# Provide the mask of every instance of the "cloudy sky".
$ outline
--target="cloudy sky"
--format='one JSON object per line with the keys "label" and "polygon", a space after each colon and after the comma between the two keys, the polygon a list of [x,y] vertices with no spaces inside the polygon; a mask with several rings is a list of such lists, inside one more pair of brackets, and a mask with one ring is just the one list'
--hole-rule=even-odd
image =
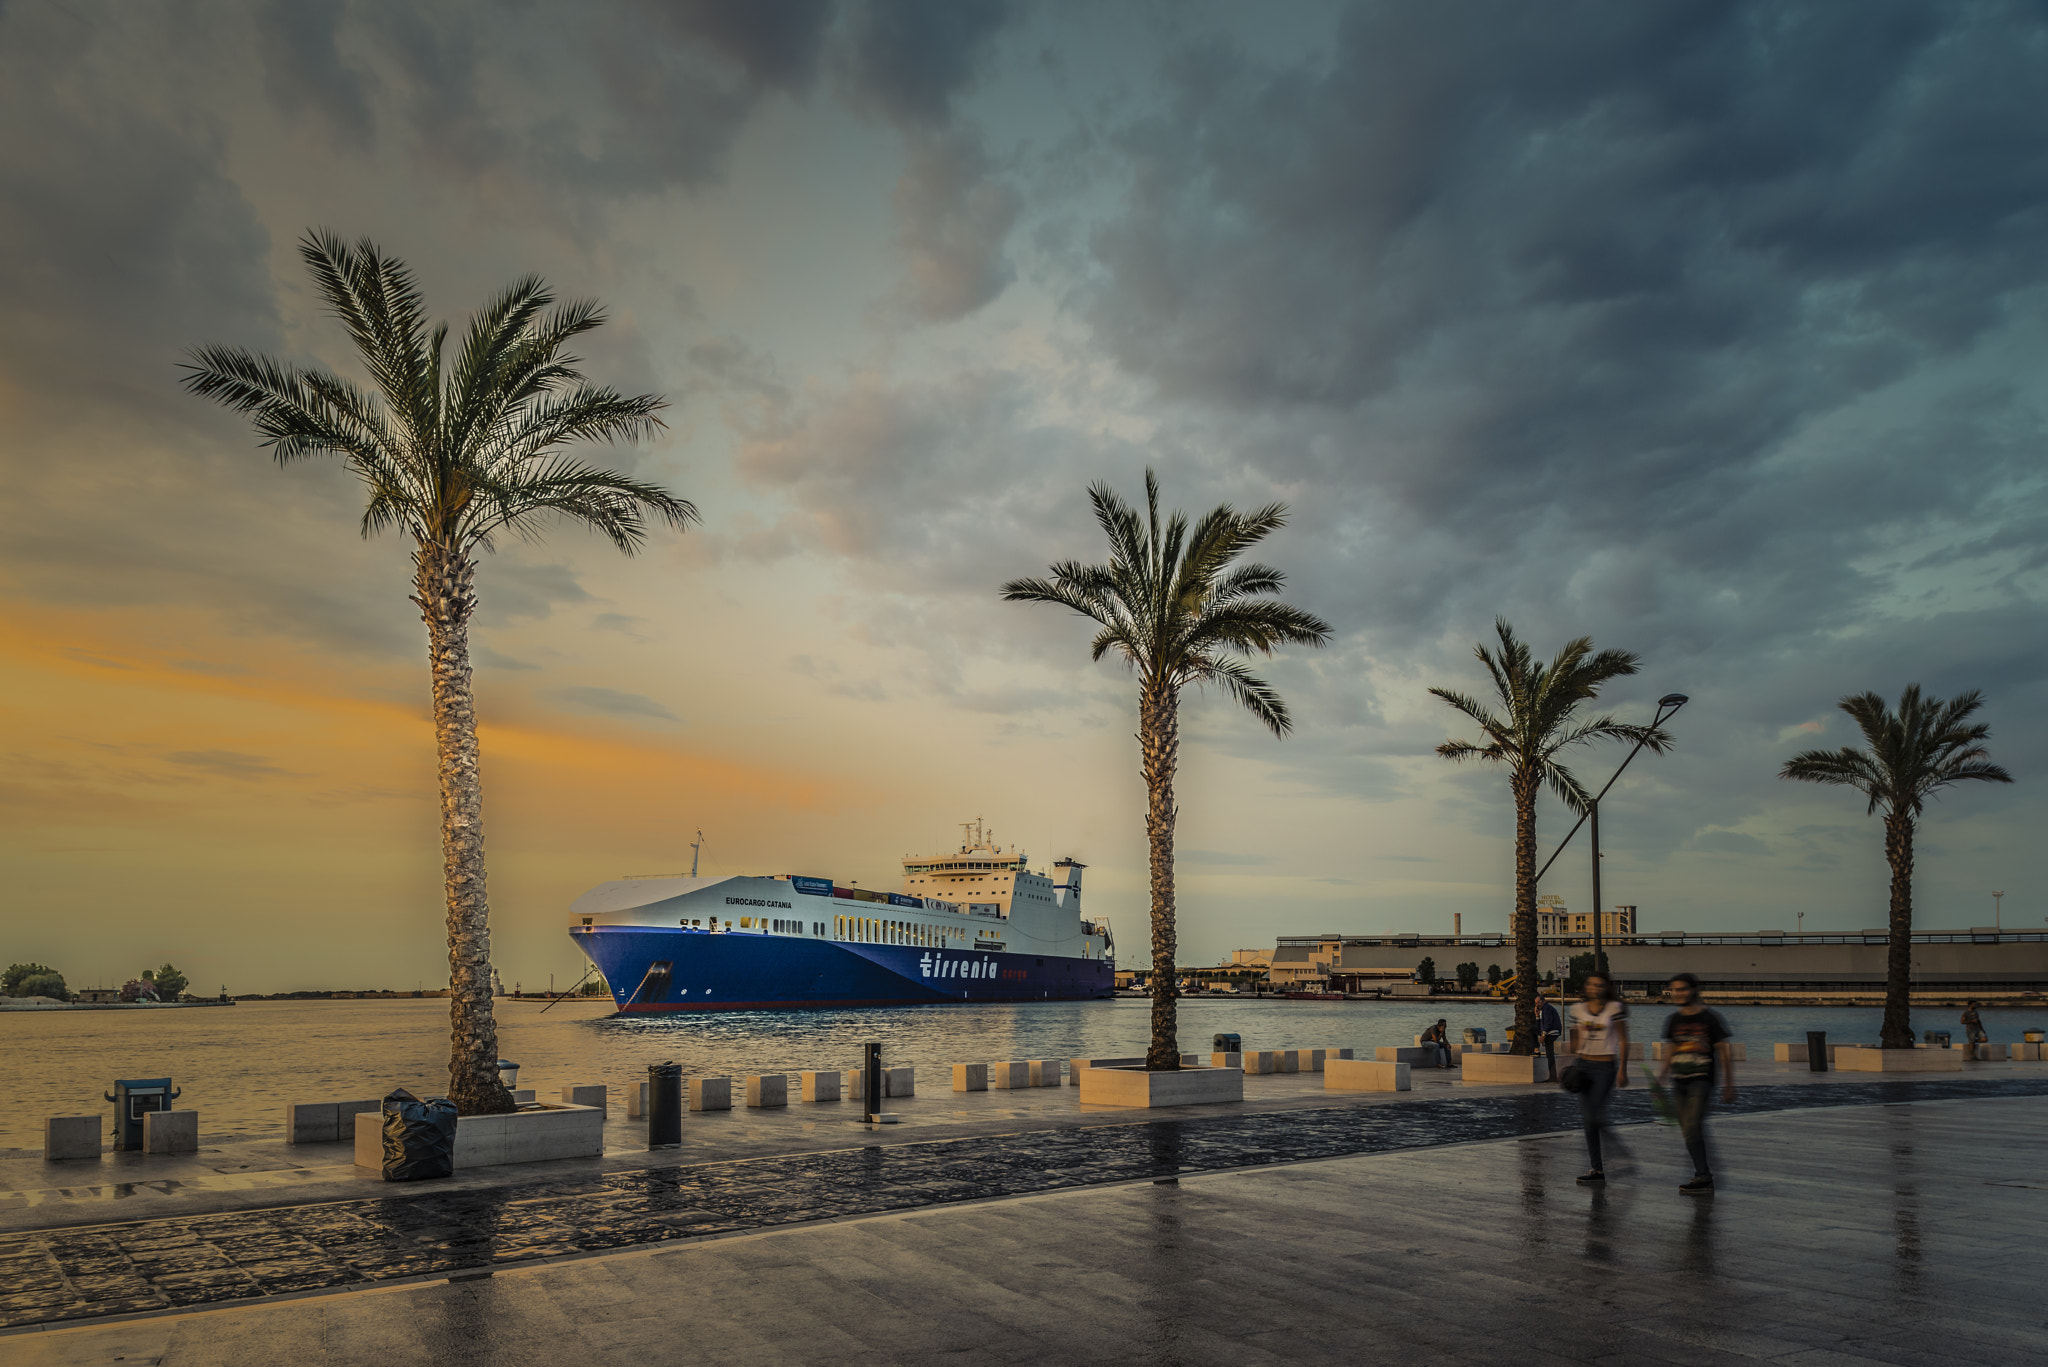
{"label": "cloudy sky", "polygon": [[[1183,506],[1286,500],[1295,516],[1264,554],[1338,635],[1270,665],[1299,722],[1283,743],[1214,696],[1190,699],[1180,821],[1184,961],[1298,932],[1503,927],[1510,902],[1510,811],[1503,779],[1431,755],[1456,722],[1424,689],[1480,684],[1469,649],[1503,613],[1545,653],[1581,632],[1646,660],[1610,702],[1629,719],[1684,690],[1676,752],[1633,768],[1605,812],[1606,891],[1655,927],[1853,929],[1883,921],[1880,831],[1852,796],[1775,780],[1789,751],[1851,740],[1832,704],[1846,691],[1979,688],[2014,787],[1952,794],[1925,823],[1918,886],[1923,921],[1944,926],[2048,917],[2048,773],[2048,368],[2048,22],[2038,4],[1032,4],[987,0],[629,0],[568,6],[321,0],[195,6],[0,0],[0,403],[4,960],[46,959],[82,985],[165,959],[238,991],[434,983],[444,966],[423,644],[400,541],[357,536],[361,493],[335,468],[273,465],[240,421],[181,393],[182,349],[224,341],[347,369],[344,337],[311,296],[293,244],[309,226],[370,237],[416,266],[437,312],[456,320],[524,271],[612,311],[583,352],[592,375],[672,401],[664,438],[608,457],[696,501],[705,524],[629,558],[567,529],[488,561],[477,645],[497,957],[509,982],[581,971],[562,929],[569,900],[601,879],[684,867],[701,825],[707,872],[804,872],[893,887],[902,854],[940,849],[977,815],[1039,859],[1078,856],[1129,960],[1145,950],[1142,809],[1129,678],[1088,662],[1082,622],[996,598],[1003,580],[1101,550],[1083,495],[1097,477],[1135,493],[1148,463]],[[1586,859],[1568,856],[1543,889],[1585,905]],[[1544,806],[1545,849],[1569,824]]]}

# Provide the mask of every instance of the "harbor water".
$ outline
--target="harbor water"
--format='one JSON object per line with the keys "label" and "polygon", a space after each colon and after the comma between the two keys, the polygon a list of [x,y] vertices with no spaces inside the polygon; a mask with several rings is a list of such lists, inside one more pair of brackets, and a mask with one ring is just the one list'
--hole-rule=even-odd
{"label": "harbor water", "polygon": [[[8,1106],[0,1112],[0,1148],[39,1149],[43,1117],[109,1110],[102,1097],[115,1078],[171,1076],[184,1093],[177,1106],[200,1111],[202,1135],[214,1140],[279,1134],[289,1102],[380,1096],[400,1085],[426,1096],[446,1090],[447,1002],[429,998],[241,1003],[230,1007],[0,1013],[0,1048],[7,1050]],[[608,999],[569,999],[544,1011],[540,1000],[499,1001],[501,1055],[522,1065],[518,1083],[551,1098],[564,1085],[602,1082],[616,1090],[645,1079],[647,1064],[673,1060],[691,1074],[733,1074],[856,1067],[864,1041],[879,1040],[888,1064],[916,1066],[923,1086],[945,1087],[950,1064],[1036,1057],[1115,1056],[1142,1054],[1148,1036],[1149,1002],[1126,998],[1104,1001],[616,1016]],[[1183,999],[1178,1012],[1182,1048],[1203,1053],[1219,1030],[1240,1033],[1248,1049],[1401,1045],[1441,1016],[1456,1040],[1465,1027],[1484,1027],[1493,1041],[1504,1039],[1512,1008],[1484,998],[1445,998],[1416,1002],[1319,1002],[1213,996]],[[1721,1007],[1737,1036],[1755,1049],[1824,1029],[1833,1043],[1874,1043],[1882,1012],[1860,1007]],[[2023,1030],[2048,1027],[2048,1003],[2041,1009],[1985,1010],[1985,1025],[1994,1041],[2018,1040]],[[1960,1032],[1954,1007],[1915,1012],[1914,1029]],[[1636,1038],[1654,1037],[1670,1008],[1637,1007]]]}

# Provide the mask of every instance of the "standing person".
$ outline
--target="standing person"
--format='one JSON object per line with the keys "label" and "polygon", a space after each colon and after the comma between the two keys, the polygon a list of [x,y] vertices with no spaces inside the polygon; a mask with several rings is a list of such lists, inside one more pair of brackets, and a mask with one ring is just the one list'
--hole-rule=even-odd
{"label": "standing person", "polygon": [[1546,1077],[1553,1085],[1559,1082],[1557,1066],[1555,1060],[1555,1044],[1562,1031],[1562,1022],[1558,1010],[1539,989],[1536,1001],[1538,1043],[1546,1060]]}
{"label": "standing person", "polygon": [[1596,971],[1585,979],[1584,1000],[1571,1006],[1571,1050],[1587,1084],[1579,1093],[1582,1109],[1582,1120],[1591,1169],[1576,1180],[1582,1185],[1604,1184],[1603,1133],[1607,1128],[1607,1106],[1614,1088],[1627,1086],[1628,1042],[1627,1009],[1614,995],[1611,979]]}
{"label": "standing person", "polygon": [[1960,1023],[1964,1028],[1967,1043],[1969,1047],[1966,1056],[1970,1061],[1977,1061],[1976,1046],[1988,1042],[1988,1035],[1983,1026],[1980,1015],[1980,1003],[1975,1000],[1969,1000],[1960,1018]]}
{"label": "standing person", "polygon": [[1437,1058],[1436,1068],[1447,1069],[1452,1066],[1450,1049],[1447,1034],[1447,1021],[1440,1018],[1434,1026],[1425,1031],[1423,1038],[1424,1046],[1435,1049]]}
{"label": "standing person", "polygon": [[1704,1126],[1718,1072],[1723,1102],[1735,1100],[1732,1052],[1726,1042],[1733,1036],[1722,1017],[1703,1004],[1696,975],[1682,972],[1670,980],[1667,991],[1680,1008],[1665,1020],[1662,1036],[1672,1044],[1661,1073],[1671,1087],[1678,1124],[1694,1168],[1694,1177],[1678,1189],[1688,1194],[1711,1194],[1715,1187],[1708,1160]]}

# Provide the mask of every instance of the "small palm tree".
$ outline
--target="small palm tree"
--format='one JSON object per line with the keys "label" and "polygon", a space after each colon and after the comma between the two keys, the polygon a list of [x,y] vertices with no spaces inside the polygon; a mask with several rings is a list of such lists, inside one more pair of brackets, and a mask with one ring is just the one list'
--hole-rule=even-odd
{"label": "small palm tree", "polygon": [[475,607],[475,558],[505,532],[535,536],[544,517],[555,514],[594,529],[627,554],[643,544],[649,515],[680,529],[697,518],[695,507],[655,486],[579,462],[562,452],[573,442],[635,440],[659,429],[660,396],[629,396],[585,382],[563,346],[605,320],[597,304],[577,301],[557,307],[544,282],[531,275],[512,284],[475,316],[453,361],[444,355],[448,327],[430,324],[410,269],[366,240],[350,246],[324,231],[304,237],[299,249],[321,293],[350,336],[377,391],[373,394],[326,371],[297,367],[235,347],[207,346],[192,351],[185,382],[190,391],[252,416],[256,430],[281,465],[312,455],[338,456],[368,489],[362,534],[397,529],[413,541],[414,602],[427,625],[438,753],[450,966],[450,1096],[466,1115],[510,1111],[514,1101],[498,1079],[475,714],[467,632]]}
{"label": "small palm tree", "polygon": [[1283,738],[1292,726],[1282,697],[1232,652],[1270,653],[1280,643],[1322,646],[1331,628],[1315,615],[1275,600],[1285,577],[1271,566],[1233,561],[1286,523],[1286,508],[1276,502],[1246,514],[1221,504],[1190,530],[1187,516],[1176,510],[1162,527],[1156,475],[1146,470],[1146,511],[1143,519],[1103,481],[1090,485],[1090,500],[1112,550],[1109,564],[1055,563],[1048,578],[1017,579],[1001,589],[1007,601],[1055,603],[1098,622],[1091,659],[1115,652],[1138,676],[1142,768],[1148,792],[1153,969],[1149,1070],[1179,1068],[1176,1022],[1174,836],[1181,690],[1189,684],[1215,684]]}
{"label": "small palm tree", "polygon": [[1484,741],[1446,740],[1435,753],[1454,761],[1474,759],[1506,765],[1516,809],[1516,897],[1511,928],[1515,943],[1515,1033],[1513,1053],[1532,1054],[1536,1043],[1535,999],[1538,985],[1536,917],[1536,797],[1545,785],[1574,813],[1584,812],[1592,796],[1558,757],[1567,749],[1598,739],[1633,740],[1660,754],[1672,741],[1662,729],[1625,724],[1605,715],[1585,721],[1579,717],[1579,706],[1596,698],[1607,682],[1637,673],[1641,659],[1633,653],[1612,649],[1594,653],[1590,636],[1570,640],[1548,665],[1536,660],[1505,619],[1496,619],[1497,648],[1481,642],[1474,651],[1492,679],[1501,712],[1465,694],[1434,686],[1429,691],[1479,726]]}
{"label": "small palm tree", "polygon": [[1951,784],[1973,780],[2011,784],[2013,776],[1991,761],[1982,743],[1989,737],[1989,725],[1967,721],[1983,705],[1982,693],[1973,689],[1949,701],[1923,696],[1919,684],[1906,686],[1895,713],[1876,692],[1842,698],[1838,707],[1856,721],[1869,747],[1803,751],[1787,760],[1779,776],[1783,779],[1853,787],[1867,796],[1867,813],[1883,812],[1886,854],[1891,871],[1886,997],[1880,1041],[1884,1048],[1913,1048],[1910,1008],[1913,855],[1915,826],[1928,796]]}

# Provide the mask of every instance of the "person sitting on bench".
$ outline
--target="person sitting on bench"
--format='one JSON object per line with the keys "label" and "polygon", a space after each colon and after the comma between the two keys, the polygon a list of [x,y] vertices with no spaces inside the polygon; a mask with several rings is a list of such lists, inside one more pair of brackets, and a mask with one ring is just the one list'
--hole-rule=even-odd
{"label": "person sitting on bench", "polygon": [[1423,1045],[1436,1051],[1438,1061],[1435,1066],[1441,1069],[1447,1069],[1453,1066],[1452,1057],[1447,1035],[1447,1021],[1440,1018],[1434,1026],[1425,1031],[1423,1037]]}

